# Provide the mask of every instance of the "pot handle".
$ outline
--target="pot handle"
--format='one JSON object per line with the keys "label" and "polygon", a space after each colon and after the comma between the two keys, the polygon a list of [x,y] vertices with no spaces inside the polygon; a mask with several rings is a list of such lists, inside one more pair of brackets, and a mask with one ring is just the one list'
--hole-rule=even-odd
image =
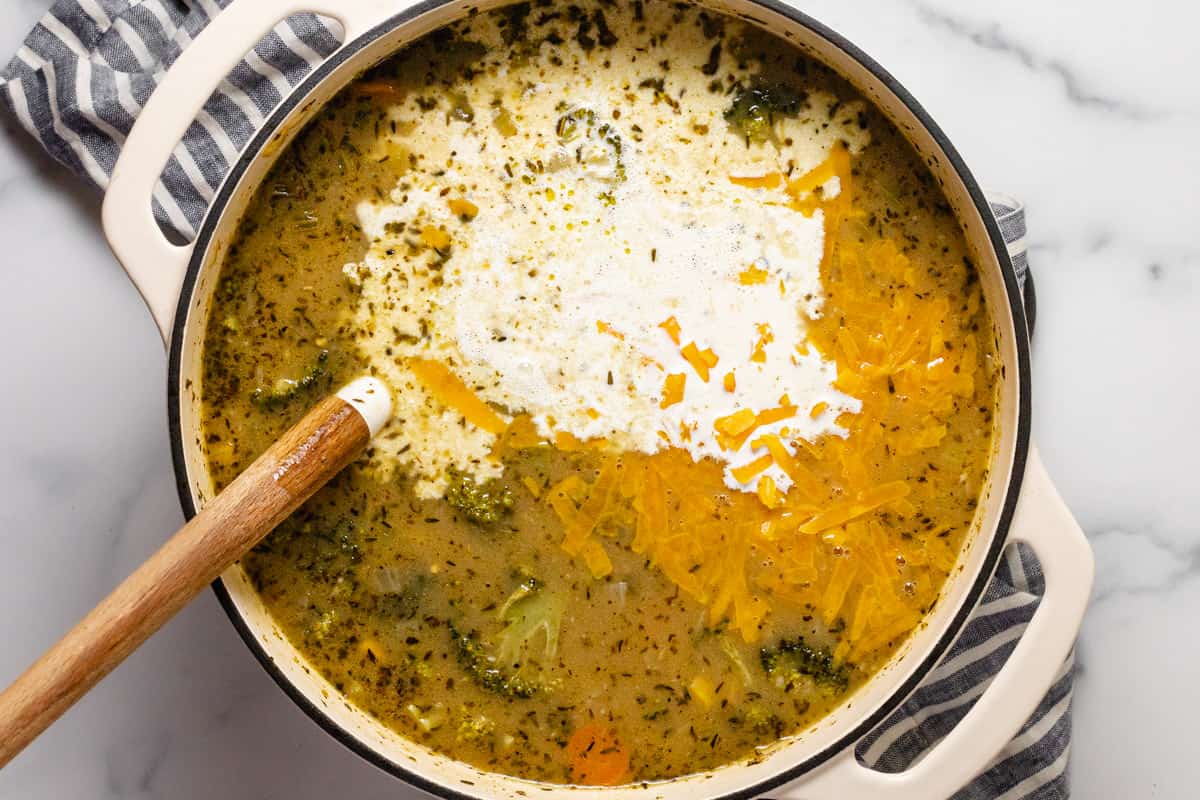
{"label": "pot handle", "polygon": [[902,773],[880,773],[859,763],[852,746],[794,784],[772,795],[789,800],[926,800],[949,797],[985,769],[989,762],[1013,739],[1041,701],[1071,651],[1090,596],[1095,566],[1090,545],[1050,480],[1035,447],[1031,446],[1020,496],[1010,530],[1009,542],[1027,542],[1040,558],[1046,585],[1044,596],[1012,654],[974,706],[958,724],[924,759]]}
{"label": "pot handle", "polygon": [[109,245],[143,298],[165,341],[169,341],[176,307],[193,244],[176,245],[167,240],[155,221],[151,204],[159,178],[171,154],[215,88],[245,54],[280,21],[296,13],[311,12],[338,20],[344,29],[343,44],[409,4],[377,0],[241,0],[218,13],[172,65],[139,114],[123,146],[112,173],[102,206],[102,225]]}

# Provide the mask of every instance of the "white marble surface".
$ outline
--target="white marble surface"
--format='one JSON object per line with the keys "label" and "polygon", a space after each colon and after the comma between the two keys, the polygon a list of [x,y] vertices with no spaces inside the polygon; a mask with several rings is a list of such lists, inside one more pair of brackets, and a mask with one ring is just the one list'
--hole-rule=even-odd
{"label": "white marble surface", "polygon": [[[1195,665],[1200,661],[1200,493],[1195,489],[1200,376],[1195,366],[1200,314],[1200,193],[1200,89],[1194,33],[1200,14],[1179,0],[1146,0],[1135,6],[1110,0],[1008,0],[1004,4],[960,0],[802,0],[806,10],[845,33],[889,67],[939,119],[984,184],[1025,199],[1041,310],[1035,351],[1036,433],[1044,458],[1095,547],[1099,578],[1080,647],[1072,775],[1077,798],[1195,798],[1194,721],[1200,707]],[[4,387],[0,402],[0,684],[12,679],[181,521],[173,484],[164,410],[165,360],[156,329],[98,233],[98,195],[45,158],[5,114],[0,122],[0,342],[4,342]],[[72,798],[395,798],[416,794],[360,760],[320,731],[276,688],[241,643],[210,593],[206,593],[0,775],[0,799],[65,800]],[[0,54],[9,54],[51,0],[7,0],[0,8]]]}

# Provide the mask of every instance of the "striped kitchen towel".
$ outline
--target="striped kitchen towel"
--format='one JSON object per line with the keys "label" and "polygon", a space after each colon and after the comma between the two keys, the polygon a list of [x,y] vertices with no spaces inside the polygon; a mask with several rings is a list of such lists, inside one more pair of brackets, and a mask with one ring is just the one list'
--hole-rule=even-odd
{"label": "striped kitchen towel", "polygon": [[[229,0],[58,0],[33,30],[0,77],[0,97],[22,124],[55,159],[103,190],[134,118],[174,59]],[[170,159],[153,199],[159,220],[186,238],[193,236],[229,164],[280,99],[338,44],[337,34],[316,17],[302,14],[282,23],[221,83]],[[998,572],[958,642],[912,697],[857,746],[860,757],[880,771],[902,771],[938,743],[980,696],[1017,643],[1044,590],[1040,569],[1030,550],[1010,547]],[[957,797],[969,800],[1068,797],[1067,767],[1070,742],[1073,662],[1066,662],[1054,686],[1015,740]],[[1026,268],[1024,212],[1016,201],[996,197],[992,205],[1022,279]]]}

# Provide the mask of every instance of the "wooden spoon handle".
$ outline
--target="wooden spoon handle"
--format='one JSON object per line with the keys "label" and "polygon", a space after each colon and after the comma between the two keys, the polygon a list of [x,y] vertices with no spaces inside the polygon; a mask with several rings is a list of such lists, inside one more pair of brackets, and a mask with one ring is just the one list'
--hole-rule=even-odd
{"label": "wooden spoon handle", "polygon": [[10,760],[202,590],[364,450],[371,437],[389,416],[391,403],[386,387],[373,379],[361,379],[317,404],[301,421],[291,428],[11,685],[0,696],[0,768]]}

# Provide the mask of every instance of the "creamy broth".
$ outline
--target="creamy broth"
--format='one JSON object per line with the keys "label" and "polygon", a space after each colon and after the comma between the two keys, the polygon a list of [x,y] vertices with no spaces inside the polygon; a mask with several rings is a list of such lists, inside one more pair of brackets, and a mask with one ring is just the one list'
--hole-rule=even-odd
{"label": "creamy broth", "polygon": [[285,634],[350,701],[417,742],[485,769],[556,783],[616,784],[669,778],[734,762],[816,723],[878,671],[934,605],[970,531],[992,452],[999,367],[991,325],[958,223],[925,166],[891,124],[830,70],[762,31],[688,5],[603,3],[511,5],[427,36],[369,72],[330,103],[283,153],[251,203],[222,271],[204,343],[205,452],[217,486],[226,484],[323,393],[367,371],[392,386],[398,412],[369,450],[241,562]]}

